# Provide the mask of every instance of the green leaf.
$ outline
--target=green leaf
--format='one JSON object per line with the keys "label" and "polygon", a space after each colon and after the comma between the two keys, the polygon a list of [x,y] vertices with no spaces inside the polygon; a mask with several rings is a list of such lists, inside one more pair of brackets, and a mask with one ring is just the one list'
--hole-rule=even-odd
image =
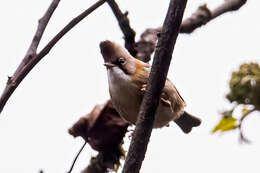
{"label": "green leaf", "polygon": [[224,132],[226,131],[233,130],[237,128],[238,128],[237,121],[237,119],[231,116],[227,117],[223,117],[212,131],[214,133],[218,131]]}

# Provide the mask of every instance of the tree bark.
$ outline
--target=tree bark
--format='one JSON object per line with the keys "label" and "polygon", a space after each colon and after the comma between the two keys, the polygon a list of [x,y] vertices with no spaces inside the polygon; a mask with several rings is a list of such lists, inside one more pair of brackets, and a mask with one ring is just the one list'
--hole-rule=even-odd
{"label": "tree bark", "polygon": [[164,86],[173,52],[174,46],[176,41],[183,16],[184,10],[186,6],[187,0],[171,0],[169,6],[168,10],[158,42],[150,75],[147,87],[141,106],[137,122],[136,127],[128,152],[123,170],[123,173],[139,173],[142,163],[144,159],[147,147],[153,126],[154,117],[158,104],[161,93]]}

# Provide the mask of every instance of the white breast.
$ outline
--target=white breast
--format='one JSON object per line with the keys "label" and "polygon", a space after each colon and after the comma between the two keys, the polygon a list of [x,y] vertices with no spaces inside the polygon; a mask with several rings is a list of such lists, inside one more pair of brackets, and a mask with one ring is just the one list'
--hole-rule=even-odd
{"label": "white breast", "polygon": [[[132,80],[130,76],[126,75],[121,69],[117,67],[114,67],[110,69],[109,68],[108,73],[109,91],[111,96],[112,102],[116,110],[118,111],[122,118],[131,123],[135,125],[137,118],[142,99],[142,93],[140,90],[141,87],[136,86],[131,80]],[[169,107],[167,107],[160,102],[155,116],[154,128],[157,128],[162,127],[168,124],[176,116]]]}
{"label": "white breast", "polygon": [[139,109],[141,102],[142,97],[141,97],[139,89],[136,85],[133,84],[131,80],[132,80],[130,76],[126,75],[121,69],[117,67],[113,67],[113,68],[108,70],[108,74],[109,90],[112,100],[114,106],[121,116],[127,121],[134,124],[136,121],[138,114]]}

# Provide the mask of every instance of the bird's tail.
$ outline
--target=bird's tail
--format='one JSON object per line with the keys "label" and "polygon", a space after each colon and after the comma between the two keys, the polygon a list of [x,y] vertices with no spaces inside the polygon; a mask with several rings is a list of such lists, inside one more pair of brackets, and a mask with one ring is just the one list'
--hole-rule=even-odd
{"label": "bird's tail", "polygon": [[175,123],[181,128],[184,133],[188,133],[193,129],[191,128],[196,127],[200,125],[201,123],[201,119],[194,116],[190,114],[185,111],[179,118],[175,120]]}

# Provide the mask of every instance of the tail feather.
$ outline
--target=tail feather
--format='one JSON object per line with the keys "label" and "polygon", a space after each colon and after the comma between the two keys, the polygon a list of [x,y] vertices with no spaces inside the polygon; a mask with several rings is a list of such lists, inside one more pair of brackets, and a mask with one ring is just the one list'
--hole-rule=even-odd
{"label": "tail feather", "polygon": [[182,130],[184,133],[188,133],[193,129],[191,128],[196,127],[200,125],[201,124],[201,120],[198,118],[190,114],[185,111],[180,117],[181,118],[176,119],[175,122]]}

